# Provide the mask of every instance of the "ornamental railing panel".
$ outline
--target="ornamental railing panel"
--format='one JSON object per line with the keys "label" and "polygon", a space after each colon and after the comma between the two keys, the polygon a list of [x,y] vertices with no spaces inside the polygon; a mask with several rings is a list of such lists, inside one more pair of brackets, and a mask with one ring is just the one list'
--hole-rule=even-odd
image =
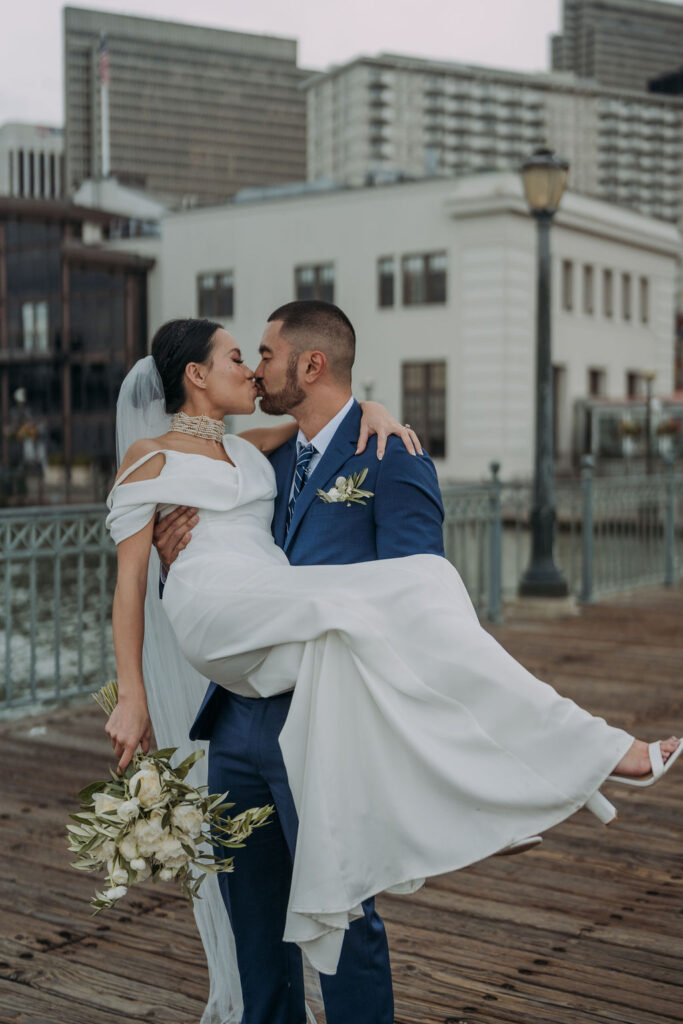
{"label": "ornamental railing panel", "polygon": [[111,636],[111,605],[115,580],[115,548],[104,526],[105,510],[101,505],[50,509],[25,509],[0,512],[0,567],[4,593],[0,608],[0,710],[73,696],[99,687],[113,672],[113,654]]}

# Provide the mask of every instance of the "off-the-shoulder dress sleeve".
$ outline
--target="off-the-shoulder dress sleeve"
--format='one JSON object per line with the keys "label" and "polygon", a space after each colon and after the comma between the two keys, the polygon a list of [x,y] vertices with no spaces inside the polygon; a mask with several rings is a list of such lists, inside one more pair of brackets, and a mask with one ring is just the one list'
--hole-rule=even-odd
{"label": "off-the-shoulder dress sleeve", "polygon": [[139,532],[149,521],[154,516],[157,505],[163,499],[160,495],[159,477],[141,481],[132,482],[121,486],[131,474],[156,454],[164,454],[160,449],[145,454],[125,471],[115,483],[107,498],[107,506],[110,510],[106,520],[106,526],[116,544]]}

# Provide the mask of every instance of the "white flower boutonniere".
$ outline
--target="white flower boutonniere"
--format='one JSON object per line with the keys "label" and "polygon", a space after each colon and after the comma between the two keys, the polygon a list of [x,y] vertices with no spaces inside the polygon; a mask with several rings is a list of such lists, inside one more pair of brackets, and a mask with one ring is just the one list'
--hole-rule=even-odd
{"label": "white flower boutonniere", "polygon": [[345,477],[340,476],[336,479],[335,484],[329,491],[317,490],[317,496],[325,503],[345,502],[349,507],[352,503],[367,504],[364,499],[372,497],[374,493],[360,488],[367,475],[369,469],[365,468],[361,472]]}

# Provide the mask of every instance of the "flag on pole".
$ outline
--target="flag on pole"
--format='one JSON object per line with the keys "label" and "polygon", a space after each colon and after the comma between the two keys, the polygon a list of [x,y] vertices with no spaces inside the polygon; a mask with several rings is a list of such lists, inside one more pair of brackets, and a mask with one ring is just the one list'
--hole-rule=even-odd
{"label": "flag on pole", "polygon": [[107,41],[105,33],[101,33],[99,47],[99,71],[100,83],[103,85],[108,85],[110,80],[110,68],[108,51],[107,46]]}

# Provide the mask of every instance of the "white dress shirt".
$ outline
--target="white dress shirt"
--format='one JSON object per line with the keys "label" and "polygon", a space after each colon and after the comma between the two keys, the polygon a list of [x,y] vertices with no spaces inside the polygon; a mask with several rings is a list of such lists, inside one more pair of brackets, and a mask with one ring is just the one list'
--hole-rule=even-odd
{"label": "white dress shirt", "polygon": [[[309,441],[300,429],[296,437],[297,447],[297,454],[300,449],[299,446],[305,446],[312,443],[316,450],[311,458],[308,468],[307,479],[310,477],[332,440],[337,430],[353,405],[354,400],[352,396],[339,412]],[[292,497],[294,486],[294,478],[293,476],[289,494],[289,501]]]}

